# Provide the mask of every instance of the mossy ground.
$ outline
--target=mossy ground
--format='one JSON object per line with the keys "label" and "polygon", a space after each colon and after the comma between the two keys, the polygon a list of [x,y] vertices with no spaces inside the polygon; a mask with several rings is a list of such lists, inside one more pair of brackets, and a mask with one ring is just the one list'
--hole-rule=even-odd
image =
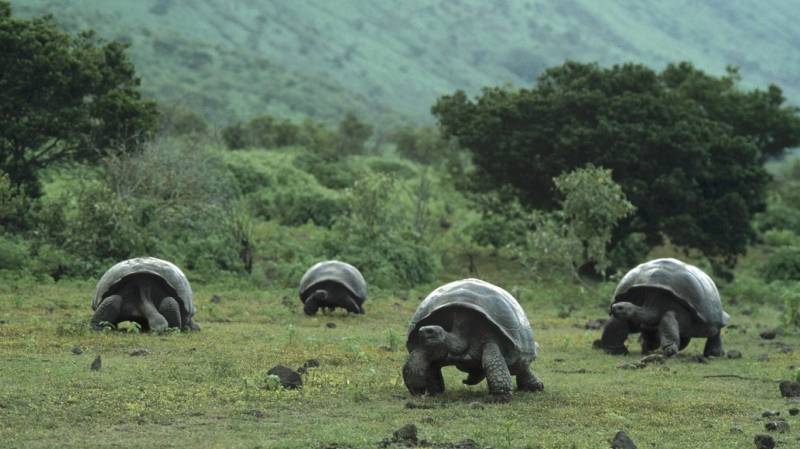
{"label": "mossy ground", "polygon": [[[376,291],[366,304],[367,315],[352,318],[341,313],[305,317],[293,290],[234,289],[229,286],[195,285],[201,333],[151,335],[116,331],[92,332],[87,328],[93,282],[40,284],[20,280],[0,287],[0,447],[48,448],[53,447],[145,447],[240,448],[375,447],[405,423],[416,423],[420,437],[437,444],[472,439],[481,447],[608,448],[607,440],[618,430],[626,430],[640,448],[753,448],[753,435],[764,431],[763,410],[777,410],[790,421],[791,433],[776,436],[781,448],[799,447],[800,417],[788,417],[789,403],[780,397],[777,380],[789,378],[800,361],[799,352],[783,352],[779,342],[800,349],[800,336],[790,332],[770,342],[758,338],[759,331],[779,324],[779,311],[763,306],[747,317],[737,312],[744,306],[727,306],[738,328],[724,330],[725,347],[743,352],[741,360],[716,359],[700,364],[691,357],[702,352],[702,340],[693,341],[683,353],[665,363],[638,370],[621,370],[617,365],[640,358],[633,340],[631,356],[609,356],[590,348],[600,331],[583,329],[587,319],[604,317],[603,306],[612,286],[539,285],[519,279],[502,282],[489,272],[485,277],[514,291],[530,318],[543,351],[532,367],[547,385],[544,393],[517,394],[509,405],[469,404],[486,399],[486,383],[471,387],[460,384],[465,375],[452,368],[445,369],[446,394],[436,398],[412,398],[403,386],[400,370],[406,355],[404,344],[405,325],[427,288],[397,293]],[[265,389],[267,370],[278,363],[295,368],[312,358],[320,359],[321,366],[309,369],[303,389],[291,391]],[[93,372],[88,368],[97,355],[102,356],[102,369]],[[145,356],[130,356],[130,350],[142,347],[151,351]],[[431,408],[406,409],[408,401]],[[704,376],[733,374],[747,379]],[[209,300],[214,293],[223,299],[216,304]],[[756,359],[768,353],[766,362]],[[72,354],[76,346],[84,353]]]}

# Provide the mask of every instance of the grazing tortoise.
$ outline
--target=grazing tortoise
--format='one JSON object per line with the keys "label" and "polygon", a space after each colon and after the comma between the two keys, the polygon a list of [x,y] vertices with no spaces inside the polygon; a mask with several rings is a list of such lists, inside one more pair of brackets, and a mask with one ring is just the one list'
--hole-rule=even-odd
{"label": "grazing tortoise", "polygon": [[336,307],[345,308],[349,313],[364,314],[363,304],[367,298],[367,285],[359,270],[347,263],[335,260],[330,260],[317,263],[305,272],[300,282],[299,291],[300,299],[304,304],[304,312],[308,315],[314,315],[318,309],[323,307],[331,311]]}
{"label": "grazing tortoise", "polygon": [[513,296],[501,288],[477,279],[464,279],[441,286],[428,295],[418,308],[409,325],[407,341],[407,348],[410,355],[402,370],[405,384],[410,392],[415,395],[424,394],[435,395],[443,392],[445,388],[441,370],[443,366],[454,365],[469,376],[462,382],[468,385],[474,385],[486,378],[492,400],[502,402],[510,400],[512,391],[512,375],[516,376],[518,390],[539,391],[545,387],[528,366],[536,358],[538,345],[534,341],[532,328],[523,310]]}
{"label": "grazing tortoise", "polygon": [[624,343],[630,333],[641,332],[642,354],[660,349],[664,355],[671,356],[685,348],[693,337],[707,338],[704,350],[704,356],[724,356],[720,331],[729,321],[729,315],[723,311],[719,293],[712,279],[699,268],[671,258],[662,258],[640,264],[625,275],[615,290],[610,308],[611,317],[605,324],[599,346],[607,352],[614,354],[628,353]]}
{"label": "grazing tortoise", "polygon": [[142,257],[122,261],[113,266],[102,276],[97,285],[92,307],[95,312],[91,321],[92,328],[101,329],[104,322],[114,326],[123,321],[132,321],[138,323],[143,330],[163,331],[169,328],[178,328],[184,330],[199,330],[200,328],[193,320],[195,309],[192,290],[186,276],[178,267],[167,261],[151,257]]}

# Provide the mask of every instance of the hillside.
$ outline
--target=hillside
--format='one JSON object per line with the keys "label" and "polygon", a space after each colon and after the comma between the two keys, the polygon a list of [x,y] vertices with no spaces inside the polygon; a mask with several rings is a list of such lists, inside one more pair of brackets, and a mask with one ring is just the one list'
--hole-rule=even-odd
{"label": "hillside", "polygon": [[373,122],[393,122],[404,119],[417,122],[430,120],[429,108],[438,96],[460,88],[474,94],[483,86],[509,82],[515,85],[527,85],[542,69],[571,59],[609,64],[634,60],[658,68],[671,61],[688,60],[717,75],[729,64],[740,66],[745,86],[781,85],[791,102],[800,103],[800,81],[792,71],[799,66],[800,11],[792,0],[767,0],[763,2],[689,1],[598,2],[593,0],[525,1],[375,1],[315,0],[293,1],[153,0],[132,2],[127,0],[11,0],[16,13],[25,16],[51,12],[68,30],[95,28],[104,38],[128,40],[146,92],[162,100],[179,102],[202,111],[219,125],[265,112],[296,117],[308,115],[332,121],[349,109]]}

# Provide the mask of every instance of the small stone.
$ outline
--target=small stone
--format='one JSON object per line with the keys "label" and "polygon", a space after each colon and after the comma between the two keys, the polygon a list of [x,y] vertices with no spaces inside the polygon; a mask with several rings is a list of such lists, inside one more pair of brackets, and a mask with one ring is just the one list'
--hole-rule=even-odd
{"label": "small stone", "polygon": [[757,449],[774,449],[776,444],[774,439],[770,435],[764,434],[757,434],[754,439],[754,442]]}
{"label": "small stone", "polygon": [[485,408],[484,404],[478,401],[473,401],[468,404],[469,407],[473,409],[483,409]]}
{"label": "small stone", "polygon": [[739,313],[742,315],[748,316],[753,314],[753,309],[750,307],[745,307],[747,308],[743,308]]}
{"label": "small stone", "polygon": [[736,350],[731,350],[727,352],[726,356],[730,359],[738,359],[742,358],[742,354],[740,351]]}
{"label": "small stone", "polygon": [[431,405],[427,404],[421,404],[410,401],[405,402],[405,408],[408,409],[431,409],[435,408]]}
{"label": "small stone", "polygon": [[756,361],[763,362],[769,361],[769,354],[759,354],[754,358]]}
{"label": "small stone", "polygon": [[781,433],[785,433],[789,431],[789,426],[787,422],[782,420],[778,420],[774,421],[766,422],[765,428],[769,431],[775,431]]}
{"label": "small stone", "polygon": [[791,416],[798,416],[796,415],[800,414],[800,408],[792,407],[794,408],[790,408],[788,411]]}
{"label": "small stone", "polygon": [[307,370],[304,366],[300,366],[296,371],[300,374],[302,375],[307,374]]}
{"label": "small stone", "polygon": [[264,417],[265,416],[263,412],[261,410],[255,409],[253,409],[246,412],[246,413],[256,418],[260,419]]}
{"label": "small stone", "polygon": [[633,370],[640,369],[646,366],[638,362],[634,363],[630,362],[626,362],[618,366],[618,369]]}
{"label": "small stone", "polygon": [[785,380],[779,383],[779,387],[782,397],[790,397],[788,398],[800,397],[800,383],[792,381]]}
{"label": "small stone", "polygon": [[479,447],[475,441],[470,439],[465,439],[455,444],[455,449],[479,449]]}
{"label": "small stone", "polygon": [[771,340],[775,338],[776,336],[776,331],[774,330],[766,330],[761,332],[760,331],[759,335],[762,339]]}
{"label": "small stone", "polygon": [[772,410],[767,410],[763,412],[761,416],[766,418],[779,416],[781,412]]}
{"label": "small stone", "polygon": [[217,304],[221,302],[222,301],[222,297],[216,294],[215,294],[210,298],[210,302]]}
{"label": "small stone", "polygon": [[327,322],[329,323],[326,323],[326,327],[332,329],[337,327],[336,323],[331,322]]}
{"label": "small stone", "polygon": [[82,348],[78,346],[76,346],[72,348],[71,352],[75,355],[80,355],[84,352]]}
{"label": "small stone", "polygon": [[276,365],[267,372],[268,375],[276,375],[280,380],[281,385],[285,388],[292,389],[298,388],[302,386],[302,379],[299,373],[283,365]]}
{"label": "small stone", "polygon": [[612,440],[610,440],[611,446],[612,449],[637,449],[637,447],[629,437],[624,431],[618,431]]}
{"label": "small stone", "polygon": [[320,367],[320,363],[319,359],[310,359],[306,361],[305,361],[303,365],[303,367],[308,368]]}
{"label": "small stone", "polygon": [[562,358],[555,358],[554,357],[553,362],[558,363],[564,362],[566,360]]}
{"label": "small stone", "polygon": [[102,363],[100,354],[99,356],[98,354],[90,366],[90,369],[94,371],[99,371],[101,368]]}
{"label": "small stone", "polygon": [[413,443],[415,446],[417,442],[417,427],[413,424],[408,424],[393,432],[393,441],[397,442],[408,443]]}
{"label": "small stone", "polygon": [[144,348],[136,348],[129,352],[130,357],[131,356],[143,356],[149,354],[150,352],[148,349]]}
{"label": "small stone", "polygon": [[584,328],[590,330],[597,330],[602,329],[605,324],[607,320],[608,319],[591,319],[593,320],[588,320],[585,325]]}
{"label": "small stone", "polygon": [[729,429],[729,433],[734,434],[742,434],[744,433],[742,429],[737,427],[733,427]]}
{"label": "small stone", "polygon": [[657,363],[663,364],[665,360],[665,357],[661,354],[651,354],[640,359],[639,364],[648,365],[648,364]]}
{"label": "small stone", "polygon": [[688,357],[688,361],[702,364],[706,364],[709,363],[709,359],[706,357],[702,355],[698,354]]}

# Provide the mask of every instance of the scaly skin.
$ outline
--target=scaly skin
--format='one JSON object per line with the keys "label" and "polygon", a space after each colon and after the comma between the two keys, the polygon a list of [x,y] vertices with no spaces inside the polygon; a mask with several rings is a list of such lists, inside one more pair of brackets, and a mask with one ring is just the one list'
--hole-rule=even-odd
{"label": "scaly skin", "polygon": [[[113,294],[103,300],[94,313],[91,324],[94,329],[100,329],[100,322],[106,322],[114,326],[123,321],[130,321],[137,322],[145,332],[149,330],[160,332],[172,327],[183,328],[180,305],[171,295],[170,291],[166,289],[161,280],[154,276],[147,274],[139,274],[128,277],[116,290]],[[196,324],[190,321],[187,325],[199,328]]]}
{"label": "scaly skin", "polygon": [[331,311],[336,307],[344,308],[348,313],[361,314],[365,313],[363,307],[347,288],[335,282],[321,282],[316,287],[317,289],[309,296],[304,300],[304,312],[308,315],[313,315],[321,308]]}
{"label": "scaly skin", "polygon": [[419,346],[412,351],[403,369],[404,381],[411,394],[437,394],[445,391],[441,375],[442,366],[454,365],[459,369],[468,373],[468,377],[463,382],[469,385],[475,385],[486,378],[491,402],[508,402],[512,396],[512,375],[516,375],[518,389],[524,391],[541,391],[544,387],[543,383],[533,374],[528,365],[519,360],[509,367],[502,349],[510,344],[502,334],[480,314],[466,309],[454,308],[440,312],[435,321],[442,324],[449,323],[450,333],[439,324],[420,327],[417,331]]}

